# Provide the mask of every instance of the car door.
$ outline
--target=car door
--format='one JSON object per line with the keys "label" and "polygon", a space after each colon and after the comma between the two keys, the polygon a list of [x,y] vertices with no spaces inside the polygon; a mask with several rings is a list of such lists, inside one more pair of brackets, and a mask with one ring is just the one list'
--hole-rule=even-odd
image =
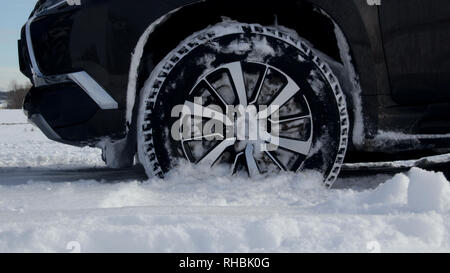
{"label": "car door", "polygon": [[450,0],[382,0],[379,10],[383,39],[393,98],[397,103],[408,105],[416,105],[446,102],[450,102]]}

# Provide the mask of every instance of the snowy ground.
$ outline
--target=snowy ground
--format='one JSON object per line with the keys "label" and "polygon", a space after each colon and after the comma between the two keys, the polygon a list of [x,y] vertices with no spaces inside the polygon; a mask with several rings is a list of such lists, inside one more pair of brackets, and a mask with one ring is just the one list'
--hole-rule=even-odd
{"label": "snowy ground", "polygon": [[450,251],[450,186],[443,174],[430,172],[415,168],[407,172],[395,175],[381,175],[340,179],[335,190],[327,190],[320,185],[320,178],[314,173],[299,175],[286,174],[281,176],[251,181],[244,178],[222,178],[219,173],[204,173],[190,167],[181,168],[171,174],[167,181],[152,179],[145,181],[140,170],[114,171],[105,169],[98,150],[87,148],[77,148],[55,143],[46,139],[39,131],[28,124],[20,111],[0,110],[0,252],[47,251],[68,252],[67,245],[80,246],[82,252],[148,251],[153,252],[237,252],[271,252],[328,251],[347,252]]}

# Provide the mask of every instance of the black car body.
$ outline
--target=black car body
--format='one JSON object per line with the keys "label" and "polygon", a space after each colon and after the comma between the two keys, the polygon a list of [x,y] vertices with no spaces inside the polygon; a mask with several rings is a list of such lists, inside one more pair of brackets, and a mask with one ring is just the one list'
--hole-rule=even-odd
{"label": "black car body", "polygon": [[[411,152],[425,154],[438,153],[450,148],[450,50],[447,44],[450,39],[450,2],[445,0],[382,0],[378,6],[377,1],[357,0],[286,0],[282,1],[224,0],[82,0],[80,5],[65,1],[40,0],[22,31],[19,47],[21,71],[35,83],[25,101],[24,108],[30,119],[40,127],[50,139],[74,145],[97,145],[105,139],[115,141],[126,138],[135,124],[136,108],[140,90],[149,72],[181,41],[193,33],[228,18],[232,20],[285,27],[294,30],[327,56],[355,70],[353,87],[346,90],[351,119],[355,124],[350,142],[350,156],[346,161],[375,160],[379,158],[409,156]],[[145,42],[145,46],[139,48],[139,41]],[[142,59],[132,59],[137,56],[147,56]],[[346,46],[350,55],[345,58]],[[367,152],[372,152],[372,156],[367,157]]]}

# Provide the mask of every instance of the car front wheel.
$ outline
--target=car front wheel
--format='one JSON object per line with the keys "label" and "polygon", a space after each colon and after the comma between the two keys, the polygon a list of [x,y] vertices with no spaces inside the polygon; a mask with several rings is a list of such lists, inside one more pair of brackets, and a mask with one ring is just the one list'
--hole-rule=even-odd
{"label": "car front wheel", "polygon": [[210,27],[189,37],[163,59],[152,72],[141,91],[141,102],[138,119],[138,155],[148,175],[161,177],[184,160],[207,167],[228,166],[230,174],[245,173],[255,176],[286,171],[298,171],[315,170],[323,174],[325,184],[331,186],[337,177],[344,159],[348,141],[349,123],[345,99],[337,78],[329,68],[302,39],[274,28],[251,24],[229,22]]}

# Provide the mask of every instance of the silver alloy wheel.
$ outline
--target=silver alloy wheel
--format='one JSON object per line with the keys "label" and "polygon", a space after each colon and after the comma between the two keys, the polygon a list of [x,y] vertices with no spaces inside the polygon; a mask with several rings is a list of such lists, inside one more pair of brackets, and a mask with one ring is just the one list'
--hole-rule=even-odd
{"label": "silver alloy wheel", "polygon": [[[308,141],[308,136],[313,137],[308,156],[280,147],[273,152],[276,158],[267,153],[259,153],[255,146],[242,141],[238,141],[232,136],[221,142],[219,151],[225,146],[224,151],[217,161],[209,160],[216,163],[221,162],[230,164],[234,170],[240,171],[244,167],[254,174],[256,169],[261,173],[284,169],[288,171],[317,171],[323,175],[325,185],[331,187],[338,176],[347,150],[350,123],[347,110],[346,100],[337,77],[327,64],[299,37],[272,27],[235,22],[224,22],[195,33],[183,41],[162,60],[158,60],[158,65],[154,68],[141,90],[141,98],[137,123],[138,155],[149,177],[157,176],[162,178],[186,158],[197,164],[207,153],[213,160],[216,153],[208,153],[219,142],[205,141],[208,145],[199,149],[186,149],[184,144],[191,142],[190,137],[184,137],[185,143],[174,138],[171,129],[176,121],[171,112],[176,105],[193,105],[189,95],[195,95],[192,87],[207,83],[201,79],[217,74],[218,68],[237,62],[243,67],[250,63],[272,67],[274,72],[291,77],[280,76],[287,81],[293,78],[302,91],[295,94],[295,103],[299,103],[304,111],[296,114],[310,115],[309,119],[294,119],[293,122],[303,122],[302,126],[293,126],[286,121],[278,124],[286,130],[279,135],[286,139],[285,146],[292,140]],[[271,89],[266,96],[273,100],[281,89]],[[223,96],[228,105],[235,105],[241,103],[228,100]],[[247,92],[249,92],[248,78],[244,84]],[[299,136],[292,137],[292,131],[300,132]],[[269,106],[270,102],[266,101],[256,103]],[[248,96],[246,105],[251,105],[252,99]],[[209,84],[214,85],[215,81],[207,79]],[[220,98],[211,104],[220,104]],[[248,156],[252,154],[256,163]],[[244,75],[249,72],[242,68]],[[280,116],[287,117],[281,112]],[[230,157],[230,150],[234,153]],[[287,156],[284,152],[292,154]],[[266,157],[261,159],[258,155]]]}
{"label": "silver alloy wheel", "polygon": [[[211,108],[207,105],[200,105],[191,100],[187,100],[184,104],[186,108],[190,109],[188,118],[193,120],[190,137],[183,137],[180,129],[180,136],[185,157],[192,163],[207,165],[211,167],[218,163],[227,149],[231,154],[231,172],[236,173],[239,161],[244,164],[249,175],[253,176],[264,172],[269,169],[273,171],[270,165],[280,170],[289,170],[278,157],[283,155],[283,150],[291,151],[297,155],[306,157],[311,149],[313,136],[313,121],[307,99],[301,93],[300,87],[287,75],[275,67],[262,63],[250,62],[254,66],[260,66],[259,71],[265,71],[257,76],[246,72],[242,62],[233,62],[219,67],[211,71],[201,78],[191,91],[190,95],[196,94],[199,89],[205,89],[201,97],[207,101],[217,101],[221,108],[225,108],[226,114]],[[194,107],[207,110],[223,127],[221,133],[203,134],[201,128],[205,119],[204,111],[196,111]],[[253,123],[266,119],[267,127],[262,134],[252,138],[250,130],[259,127]],[[259,111],[254,118],[250,118],[247,111],[243,116],[237,116],[235,112],[229,113],[237,108],[248,109],[252,106]],[[287,104],[291,99],[299,93],[303,103]],[[244,122],[245,135],[239,136],[239,125]],[[231,125],[233,133],[231,136],[222,134]],[[276,74],[276,80],[268,80],[268,76]],[[261,108],[261,102],[271,102]],[[268,128],[276,128],[278,129],[268,132]],[[230,121],[229,116],[234,117],[234,122]],[[270,150],[261,148],[270,146]],[[283,156],[292,156],[288,153]]]}

